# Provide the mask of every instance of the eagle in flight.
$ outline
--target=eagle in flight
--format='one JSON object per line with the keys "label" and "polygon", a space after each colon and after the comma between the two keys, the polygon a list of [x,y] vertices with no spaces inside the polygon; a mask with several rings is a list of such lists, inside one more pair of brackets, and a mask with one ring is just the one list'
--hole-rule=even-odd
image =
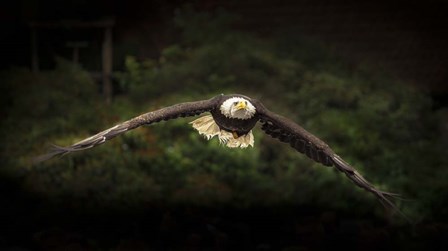
{"label": "eagle in flight", "polygon": [[207,112],[211,113],[189,123],[209,140],[216,136],[223,145],[232,148],[254,146],[254,138],[252,130],[258,121],[262,124],[261,129],[270,136],[288,144],[296,150],[304,154],[313,160],[326,166],[333,166],[344,174],[358,186],[375,195],[384,206],[404,216],[391,199],[398,198],[398,194],[383,191],[376,188],[370,183],[356,170],[333,151],[327,144],[292,121],[269,110],[258,100],[239,94],[225,95],[221,94],[210,99],[192,102],[181,103],[154,111],[146,113],[126,121],[67,147],[54,146],[50,152],[36,158],[34,162],[41,162],[56,156],[87,149],[97,146],[121,134],[138,127],[181,117],[195,116]]}

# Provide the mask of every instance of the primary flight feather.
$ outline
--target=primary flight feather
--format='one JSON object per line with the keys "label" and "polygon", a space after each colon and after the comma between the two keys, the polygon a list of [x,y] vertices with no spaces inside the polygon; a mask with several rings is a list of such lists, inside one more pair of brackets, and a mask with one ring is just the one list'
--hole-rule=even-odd
{"label": "primary flight feather", "polygon": [[399,195],[383,191],[376,188],[339,156],[324,142],[304,129],[293,121],[270,111],[259,101],[240,94],[232,95],[220,95],[207,100],[182,103],[146,113],[126,121],[67,147],[54,146],[50,152],[36,158],[34,162],[40,162],[58,155],[62,155],[91,148],[101,144],[123,133],[143,125],[149,125],[164,120],[168,120],[182,117],[195,116],[207,112],[211,113],[191,122],[192,126],[208,139],[217,136],[220,142],[228,147],[234,148],[238,147],[243,148],[254,145],[254,137],[251,131],[257,122],[263,124],[261,128],[266,134],[288,144],[292,147],[315,161],[327,166],[333,166],[344,174],[358,186],[375,195],[384,206],[402,214],[391,200]]}

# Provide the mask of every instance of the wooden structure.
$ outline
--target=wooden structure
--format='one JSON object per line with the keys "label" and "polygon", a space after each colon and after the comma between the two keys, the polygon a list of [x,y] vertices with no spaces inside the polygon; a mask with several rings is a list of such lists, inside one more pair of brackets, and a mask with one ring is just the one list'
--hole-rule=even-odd
{"label": "wooden structure", "polygon": [[73,53],[72,58],[73,63],[78,64],[79,64],[79,52],[80,48],[84,48],[88,46],[88,43],[85,41],[70,41],[66,43],[66,47],[72,48],[73,49]]}
{"label": "wooden structure", "polygon": [[[106,102],[110,103],[112,95],[112,70],[113,52],[112,29],[115,23],[114,19],[104,19],[106,20],[92,21],[84,21],[72,20],[53,22],[30,22],[31,34],[31,68],[33,72],[39,72],[38,31],[40,29],[103,29],[102,55],[102,72],[101,77],[102,79],[103,93],[106,99]],[[86,44],[71,43],[66,46],[73,47],[73,60],[78,60],[78,49]]]}

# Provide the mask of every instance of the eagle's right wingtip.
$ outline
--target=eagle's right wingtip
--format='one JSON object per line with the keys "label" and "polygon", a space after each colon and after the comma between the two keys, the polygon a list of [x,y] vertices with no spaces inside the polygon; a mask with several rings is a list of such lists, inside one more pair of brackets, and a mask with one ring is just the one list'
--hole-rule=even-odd
{"label": "eagle's right wingtip", "polygon": [[36,157],[32,159],[32,164],[35,165],[52,158],[59,155],[63,155],[69,152],[70,151],[62,147],[56,145],[52,145],[52,147],[50,151],[46,154],[41,155]]}

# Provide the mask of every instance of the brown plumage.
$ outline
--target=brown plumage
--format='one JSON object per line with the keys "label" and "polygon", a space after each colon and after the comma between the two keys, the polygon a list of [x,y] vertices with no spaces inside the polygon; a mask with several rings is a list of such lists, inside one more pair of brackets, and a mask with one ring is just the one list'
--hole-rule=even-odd
{"label": "brown plumage", "polygon": [[[91,148],[104,143],[109,140],[123,133],[143,125],[149,125],[164,120],[168,120],[183,117],[195,116],[207,112],[211,113],[215,122],[219,127],[219,129],[240,136],[249,133],[258,121],[262,124],[261,129],[270,136],[288,144],[296,150],[304,154],[313,160],[326,166],[333,166],[344,174],[358,186],[375,195],[384,206],[398,212],[405,217],[390,199],[399,197],[397,194],[382,191],[376,188],[364,178],[350,165],[334,152],[327,144],[292,121],[284,117],[269,111],[260,101],[238,94],[232,95],[220,95],[207,100],[177,104],[154,111],[146,113],[131,119],[67,147],[54,146],[50,152],[35,159],[35,162],[40,162],[51,158],[55,156],[62,155]],[[251,103],[256,111],[251,117],[246,119],[236,118],[232,118],[221,113],[220,108],[226,100],[236,97],[244,99]]]}

